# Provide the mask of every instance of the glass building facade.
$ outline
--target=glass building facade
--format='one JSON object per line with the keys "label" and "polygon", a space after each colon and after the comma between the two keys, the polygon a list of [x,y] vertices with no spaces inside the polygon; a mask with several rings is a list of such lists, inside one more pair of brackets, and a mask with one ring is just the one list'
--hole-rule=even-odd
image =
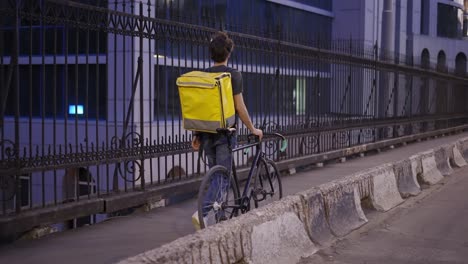
{"label": "glass building facade", "polygon": [[[20,104],[20,116],[26,116],[52,118],[62,118],[66,115],[77,116],[68,110],[70,105],[84,106],[84,114],[77,117],[106,119],[107,98],[108,92],[106,71],[108,66],[104,60],[97,56],[105,56],[108,51],[108,35],[99,31],[83,30],[45,22],[40,20],[20,21],[19,52],[21,57],[19,69],[22,75],[31,77],[20,80],[21,102],[33,102]],[[153,9],[152,13],[156,18],[209,27],[230,32],[237,32],[277,40],[292,42],[308,46],[326,46],[330,43],[332,30],[332,17],[312,12],[307,8],[317,9],[332,13],[332,1],[324,0],[273,1],[265,0],[153,0],[144,4],[146,8]],[[173,42],[155,40],[154,54],[165,60],[160,64],[156,63],[154,71],[155,82],[155,112],[160,113],[158,120],[179,110],[177,94],[173,90],[176,77],[183,71],[188,71],[194,68],[182,69],[169,64],[173,58],[189,60],[209,60],[206,46],[191,46],[188,50]],[[12,54],[14,41],[4,41],[13,38],[14,21],[12,16],[0,18],[2,28],[0,56],[7,57]],[[131,0],[117,1],[103,1],[76,0],[77,3],[132,11],[139,3]],[[278,60],[273,56],[263,56],[258,64],[275,67]],[[241,63],[242,58],[248,56],[247,51],[237,48],[231,59]],[[23,5],[28,6],[32,9],[42,7],[41,1],[24,1]],[[245,71],[245,82],[255,79],[255,70]],[[10,101],[6,107],[5,115],[14,115],[13,105]],[[6,75],[0,75],[1,81],[6,81]],[[0,8],[10,4],[5,1]],[[296,83],[295,78],[291,78],[291,84]],[[255,110],[255,104],[249,107]],[[9,61],[2,61],[4,65]]]}
{"label": "glass building facade", "polygon": [[[332,18],[318,14],[290,6],[288,4],[300,3],[304,8],[308,7],[321,9],[332,12],[331,1],[317,0],[279,1],[275,2],[264,0],[190,0],[182,1],[158,0],[156,7],[156,17],[166,19],[221,29],[229,31],[251,34],[264,37],[273,38],[279,38],[282,40],[294,40],[304,44],[313,44],[315,39],[319,37],[325,40],[330,38],[332,27]],[[283,2],[286,4],[279,4],[276,2]]]}
{"label": "glass building facade", "polygon": [[[155,13],[157,18],[204,26],[226,31],[253,35],[258,37],[295,43],[311,47],[329,47],[332,35],[332,17],[311,11],[315,9],[331,13],[333,1],[315,0],[283,1],[251,0],[203,0],[181,1],[158,0]],[[244,98],[250,112],[259,113],[262,108],[262,104],[258,104],[257,98],[262,98],[261,89],[256,89],[251,87],[274,87],[278,85],[274,78],[262,78],[262,83],[258,82],[260,75],[274,75],[277,68],[281,65],[283,74],[281,80],[281,87],[291,87],[290,92],[283,94],[281,100],[276,100],[274,94],[268,99],[279,104],[271,108],[270,113],[277,111],[284,111],[290,113],[297,111],[305,111],[305,106],[300,103],[300,98],[307,97],[301,91],[306,90],[313,90],[312,86],[318,82],[326,84],[326,81],[315,79],[317,71],[324,73],[330,72],[327,66],[321,65],[284,65],[276,55],[259,52],[255,53],[241,47],[236,47],[231,57],[229,66],[236,68],[242,72],[244,81]],[[154,70],[155,80],[155,86],[154,119],[159,120],[177,118],[180,114],[179,100],[175,84],[175,80],[181,73],[210,66],[207,46],[197,46],[181,43],[155,40],[156,57],[160,58]],[[291,71],[292,67],[311,71],[299,80]],[[187,60],[203,61],[202,65],[197,63],[196,67],[179,67],[187,64]],[[322,93],[325,99],[327,95],[326,88]],[[252,61],[256,67],[252,67]],[[269,68],[265,70],[259,68]],[[181,62],[182,57],[185,61]]]}

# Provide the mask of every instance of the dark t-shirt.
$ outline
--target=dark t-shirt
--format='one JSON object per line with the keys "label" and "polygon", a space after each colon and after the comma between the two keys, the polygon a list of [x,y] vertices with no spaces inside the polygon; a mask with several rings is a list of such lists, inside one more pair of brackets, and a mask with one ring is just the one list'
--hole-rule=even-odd
{"label": "dark t-shirt", "polygon": [[224,65],[218,65],[220,66],[216,66],[205,69],[205,72],[229,72],[231,75],[231,80],[233,92],[233,95],[236,95],[242,93],[243,91],[242,76],[240,72],[235,69],[228,67]]}

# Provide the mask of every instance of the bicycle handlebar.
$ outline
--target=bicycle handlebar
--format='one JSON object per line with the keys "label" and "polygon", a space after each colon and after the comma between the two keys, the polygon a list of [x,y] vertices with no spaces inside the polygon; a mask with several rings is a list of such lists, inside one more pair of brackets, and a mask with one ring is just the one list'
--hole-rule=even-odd
{"label": "bicycle handlebar", "polygon": [[264,136],[275,136],[281,138],[281,143],[280,152],[284,152],[286,149],[288,145],[287,139],[281,134],[277,133],[264,133]]}
{"label": "bicycle handlebar", "polygon": [[[272,136],[281,138],[281,143],[280,152],[284,152],[286,149],[288,145],[287,139],[281,134],[277,133],[263,133],[264,137]],[[257,142],[259,142],[258,140],[258,136],[257,136],[253,134],[248,134],[247,137],[248,139],[252,137],[254,137],[255,138]]]}

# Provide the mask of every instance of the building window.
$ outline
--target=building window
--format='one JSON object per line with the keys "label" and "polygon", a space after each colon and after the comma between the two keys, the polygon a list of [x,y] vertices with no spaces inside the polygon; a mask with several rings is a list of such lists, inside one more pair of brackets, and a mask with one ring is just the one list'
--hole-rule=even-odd
{"label": "building window", "polygon": [[[46,24],[42,25],[40,21],[32,21],[26,20],[19,26],[19,55],[24,56],[33,55],[37,56],[44,55],[65,55],[77,54],[86,55],[105,54],[107,45],[107,34],[99,31],[78,29],[64,24]],[[15,29],[13,25],[4,24],[0,28],[2,32],[4,40],[8,39],[13,40],[15,35],[14,34]],[[4,46],[0,54],[7,56],[11,55],[14,49],[15,41],[4,41]]]}
{"label": "building window", "polygon": [[87,169],[81,167],[79,168],[78,179],[78,183],[77,192],[80,197],[85,197],[89,195],[92,195],[96,193],[96,184],[94,179],[91,174]]}
{"label": "building window", "polygon": [[[159,0],[158,8],[156,9],[157,17],[216,28],[221,28],[230,31],[256,35],[269,38],[280,38],[284,40],[293,38],[295,42],[308,45],[315,45],[314,39],[320,38],[321,42],[326,42],[331,39],[332,18],[330,17],[275,3],[262,0],[236,1],[219,0],[205,1],[200,0],[190,1],[181,1]],[[332,1],[328,0],[287,0],[308,6],[330,11],[332,10]],[[298,25],[315,25],[312,27],[296,26]]]}
{"label": "building window", "polygon": [[296,85],[295,89],[293,93],[296,111],[296,115],[301,115],[305,114],[306,107],[306,79],[304,78],[300,78],[296,79]]}
{"label": "building window", "polygon": [[[64,179],[64,195],[66,200],[63,202],[71,202],[75,201],[78,197],[82,200],[86,200],[88,196],[95,196],[97,189],[97,185],[95,180],[90,171],[85,168],[81,167],[79,168],[72,168],[68,169]],[[67,228],[75,228],[96,223],[96,219],[95,215],[89,215],[85,216],[66,221]]]}
{"label": "building window", "polygon": [[463,23],[463,35],[464,37],[468,37],[468,18],[464,20]]}
{"label": "building window", "polygon": [[176,79],[182,74],[189,71],[194,70],[189,68],[181,68],[166,66],[155,66],[155,79],[154,116],[155,120],[177,120],[181,114],[180,101],[176,84]]}
{"label": "building window", "polygon": [[[20,116],[28,116],[50,118],[64,118],[66,114],[70,118],[93,118],[103,119],[106,117],[107,93],[107,82],[106,65],[102,64],[96,65],[75,64],[67,65],[19,65],[20,84],[19,82],[20,95],[18,100],[19,104]],[[13,91],[8,94],[5,115],[10,116],[15,116],[15,108],[17,100]],[[0,76],[0,80],[5,79]]]}
{"label": "building window", "polygon": [[19,177],[20,182],[20,186],[21,194],[20,192],[21,198],[21,207],[26,207],[30,205],[30,197],[31,180],[31,176],[30,174],[28,175],[23,175]]}
{"label": "building window", "polygon": [[[31,174],[25,174],[18,177],[14,176],[6,176],[0,179],[0,210],[14,211],[18,202],[20,203],[20,207],[24,208],[30,206],[31,194]],[[17,184],[20,184],[19,188],[20,192],[18,195],[17,190]]]}
{"label": "building window", "polygon": [[421,13],[420,30],[420,34],[423,35],[428,35],[429,33],[429,16],[430,12],[429,5],[430,5],[429,1],[425,0],[421,0]]}
{"label": "building window", "polygon": [[428,50],[426,49],[424,49],[421,54],[421,68],[425,69],[429,69],[431,68],[430,61],[430,55]]}
{"label": "building window", "polygon": [[456,7],[444,4],[438,3],[437,24],[437,36],[441,37],[454,38],[458,38],[458,30],[461,26],[458,20],[458,10]]}
{"label": "building window", "polygon": [[455,70],[455,74],[458,75],[463,76],[467,75],[467,58],[465,54],[461,52],[457,54],[455,61],[456,62],[455,65],[456,65]]}

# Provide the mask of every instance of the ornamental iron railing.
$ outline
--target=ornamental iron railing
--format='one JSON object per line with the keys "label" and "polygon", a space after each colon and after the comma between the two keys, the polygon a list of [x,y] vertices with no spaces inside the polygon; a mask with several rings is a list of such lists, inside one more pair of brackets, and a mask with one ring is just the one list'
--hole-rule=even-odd
{"label": "ornamental iron railing", "polygon": [[[241,29],[241,26],[214,22],[211,27],[159,18],[160,10],[168,7],[130,1],[98,2],[99,6],[92,6],[70,1],[48,0],[44,1],[5,1],[0,4],[0,82],[1,86],[0,121],[0,216],[19,216],[23,212],[120,194],[199,177],[208,167],[190,147],[191,133],[183,129],[175,78],[190,70],[208,68],[211,64],[207,49],[211,35],[221,28],[227,31],[236,44],[228,65],[242,71],[244,88],[243,95],[253,121],[264,130],[282,132],[291,141],[285,155],[277,153],[277,141],[266,144],[268,154],[276,160],[285,160],[433,130],[456,126],[464,123],[467,117],[466,100],[466,58],[459,68],[452,70],[442,64],[436,68],[425,65],[427,58],[397,54],[398,62],[379,59],[381,52],[375,44],[370,46],[359,40],[334,40],[320,36],[311,41],[296,41],[293,37],[287,38],[281,27],[266,31],[257,30],[255,35],[229,29]],[[234,158],[238,166],[246,166],[251,156],[239,153]],[[239,126],[239,145],[244,142],[249,131]],[[95,214],[88,222],[99,221],[99,211]],[[80,217],[73,224],[80,225]]]}

